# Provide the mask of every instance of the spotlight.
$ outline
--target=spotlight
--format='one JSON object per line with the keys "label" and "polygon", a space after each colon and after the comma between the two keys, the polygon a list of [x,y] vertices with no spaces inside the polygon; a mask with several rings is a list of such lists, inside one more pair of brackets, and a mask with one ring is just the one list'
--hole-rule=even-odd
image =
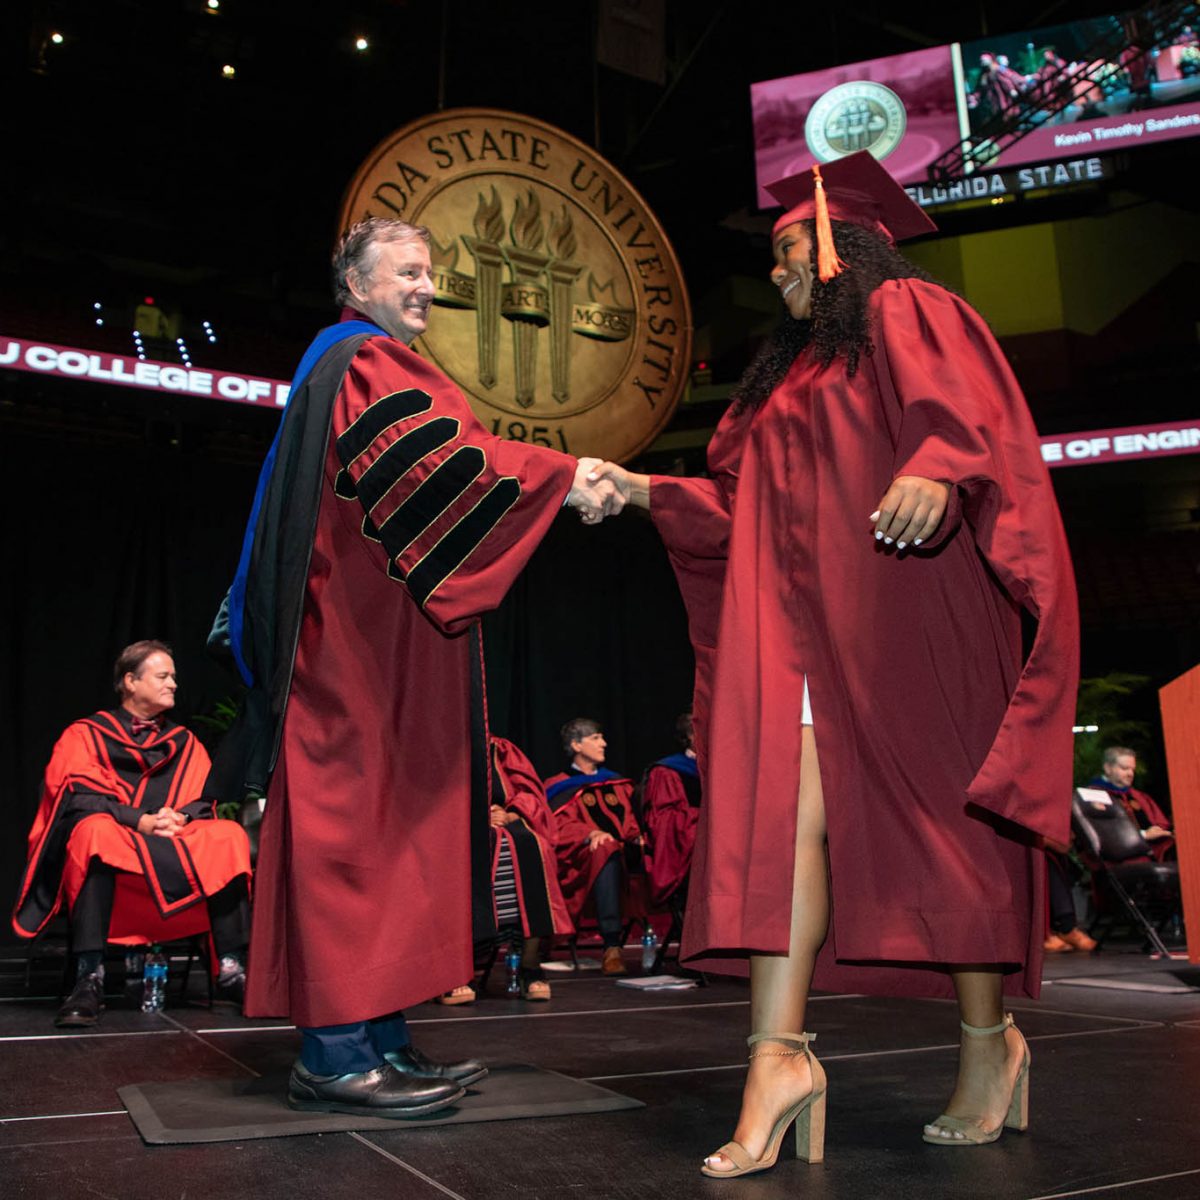
{"label": "spotlight", "polygon": [[360,52],[365,52],[369,47],[369,42],[367,38],[360,36],[355,41],[355,48]]}
{"label": "spotlight", "polygon": [[94,310],[101,310],[102,306],[101,302],[94,302],[93,306]]}
{"label": "spotlight", "polygon": [[207,0],[207,7],[210,12],[217,12],[220,7],[220,0]]}
{"label": "spotlight", "polygon": [[222,75],[225,79],[233,79],[236,75],[236,71],[235,67],[229,64],[224,64],[221,69]]}
{"label": "spotlight", "polygon": [[98,326],[104,326],[104,319],[98,316],[95,320],[95,324]]}
{"label": "spotlight", "polygon": [[50,34],[50,41],[56,45],[62,45],[64,42],[64,36],[59,32],[55,31]]}

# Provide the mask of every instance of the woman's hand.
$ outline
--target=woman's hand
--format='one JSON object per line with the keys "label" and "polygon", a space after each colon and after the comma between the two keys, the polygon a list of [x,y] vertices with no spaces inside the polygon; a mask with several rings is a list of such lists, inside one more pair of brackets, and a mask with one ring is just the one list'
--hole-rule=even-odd
{"label": "woman's hand", "polygon": [[944,515],[950,497],[950,486],[945,483],[917,476],[900,476],[895,479],[879,503],[877,509],[868,519],[874,523],[874,537],[888,545],[895,543],[898,549],[903,549],[910,544],[918,546],[936,531]]}

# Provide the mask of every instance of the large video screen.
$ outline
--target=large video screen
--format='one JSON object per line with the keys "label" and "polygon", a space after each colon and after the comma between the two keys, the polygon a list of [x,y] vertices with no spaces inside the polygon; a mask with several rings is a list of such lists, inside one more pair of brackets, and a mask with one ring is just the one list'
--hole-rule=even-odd
{"label": "large video screen", "polygon": [[[764,184],[858,150],[867,149],[904,185],[927,181],[931,164],[970,135],[981,136],[1018,101],[1036,115],[1031,131],[1010,145],[996,149],[985,142],[972,163],[972,170],[994,170],[1120,150],[1144,143],[1200,135],[1200,45],[1195,28],[1187,25],[1157,39],[1134,15],[1095,18],[1047,28],[933,48],[752,84],[751,96],[760,207],[776,206]],[[1151,51],[1138,49],[1158,41]]]}

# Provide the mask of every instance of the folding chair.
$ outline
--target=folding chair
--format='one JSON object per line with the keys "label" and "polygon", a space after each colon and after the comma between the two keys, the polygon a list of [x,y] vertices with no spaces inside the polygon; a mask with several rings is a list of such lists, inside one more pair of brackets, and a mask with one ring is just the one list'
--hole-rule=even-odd
{"label": "folding chair", "polygon": [[[1180,901],[1178,862],[1155,862],[1150,847],[1126,809],[1103,789],[1082,788],[1075,790],[1072,800],[1072,827],[1081,857],[1096,879],[1123,907],[1135,925],[1143,931],[1157,955],[1171,957],[1157,926],[1143,909],[1160,914],[1159,925],[1178,913]],[[1097,900],[1103,888],[1097,887]]]}

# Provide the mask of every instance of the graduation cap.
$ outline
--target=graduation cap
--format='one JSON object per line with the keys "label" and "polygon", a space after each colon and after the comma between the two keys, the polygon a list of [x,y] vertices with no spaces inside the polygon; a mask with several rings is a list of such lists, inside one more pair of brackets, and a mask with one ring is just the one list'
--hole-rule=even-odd
{"label": "graduation cap", "polygon": [[936,225],[884,168],[868,151],[862,151],[822,164],[814,164],[811,168],[766,185],[766,190],[788,210],[775,223],[773,232],[801,220],[816,219],[818,273],[822,282],[827,282],[845,268],[834,247],[830,221],[834,219],[859,225],[879,234],[892,243],[937,230]]}

